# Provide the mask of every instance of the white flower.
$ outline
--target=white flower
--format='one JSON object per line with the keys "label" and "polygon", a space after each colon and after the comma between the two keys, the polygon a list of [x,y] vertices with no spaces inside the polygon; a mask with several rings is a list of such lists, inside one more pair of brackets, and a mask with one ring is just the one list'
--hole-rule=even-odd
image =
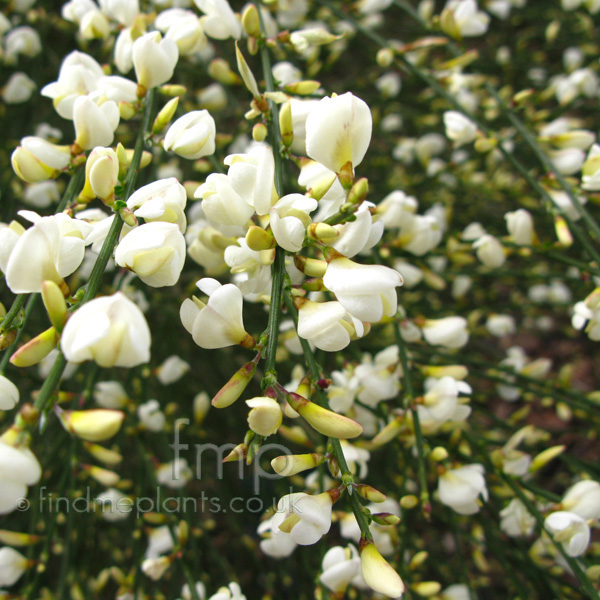
{"label": "white flower", "polygon": [[477,126],[473,122],[458,111],[448,111],[444,113],[443,118],[447,137],[454,142],[456,148],[475,140],[477,136]]}
{"label": "white flower", "polygon": [[265,437],[273,434],[280,428],[282,421],[282,412],[279,404],[275,399],[267,397],[257,397],[245,401],[251,409],[248,415],[248,424],[251,430],[258,434]]}
{"label": "white flower", "polygon": [[[485,12],[478,10],[478,6],[476,0],[449,0],[442,16],[442,29],[451,35],[458,38],[465,37],[470,37],[483,35],[488,29],[490,18]],[[451,17],[448,21],[444,18],[446,11],[451,12]]]}
{"label": "white flower", "polygon": [[469,334],[467,328],[467,321],[463,317],[455,316],[432,320],[427,320],[423,326],[422,330],[425,340],[432,345],[440,345],[449,348],[459,348],[463,346],[468,342]]}
{"label": "white flower", "polygon": [[26,557],[11,547],[5,546],[0,549],[0,585],[5,586],[11,586],[18,581],[25,571],[29,562]]}
{"label": "white flower", "polygon": [[150,330],[141,310],[120,291],[111,296],[96,298],[77,309],[67,322],[61,338],[61,347],[66,359],[75,362],[82,362],[86,360],[93,360],[102,367],[110,367],[114,366],[131,367],[148,362],[150,358]]}
{"label": "white flower", "polygon": [[186,250],[185,239],[176,224],[157,221],[141,225],[133,229],[121,239],[115,251],[115,262],[120,266],[128,268],[134,271],[144,283],[152,287],[161,287],[175,285],[178,281],[185,262]]}
{"label": "white flower", "polygon": [[503,337],[507,335],[513,335],[516,331],[516,326],[514,317],[512,315],[494,314],[489,315],[485,326],[489,333],[497,337]]}
{"label": "white flower", "polygon": [[552,534],[555,541],[560,542],[568,556],[574,557],[581,556],[587,549],[589,545],[591,536],[589,527],[583,518],[576,514],[565,511],[560,511],[549,514],[544,523],[545,528]]}
{"label": "white flower", "polygon": [[486,267],[493,268],[498,268],[502,266],[506,259],[504,248],[499,240],[495,237],[489,234],[485,234],[473,243],[473,247],[476,251],[477,257]]}
{"label": "white flower", "polygon": [[15,384],[3,375],[0,375],[0,410],[11,410],[18,404],[20,397],[19,391]]}
{"label": "white flower", "polygon": [[187,201],[187,197],[185,189],[175,177],[160,179],[142,187],[132,194],[127,201],[127,206],[133,211],[136,217],[143,218],[146,222],[161,221],[177,224],[182,234],[186,232],[186,219],[184,211]]}
{"label": "white flower", "polygon": [[165,33],[167,38],[172,39],[176,42],[180,56],[196,54],[207,47],[207,40],[202,28],[200,19],[191,11],[179,8],[172,8],[161,12],[157,17],[154,24],[156,28]]}
{"label": "white flower", "polygon": [[332,499],[329,493],[325,492],[314,496],[301,492],[285,495],[278,501],[277,510],[284,512],[288,515],[286,520],[290,525],[290,538],[299,545],[311,545],[317,542],[322,536],[328,532],[331,526]]}
{"label": "white flower", "polygon": [[422,256],[434,248],[440,243],[443,233],[438,221],[432,216],[424,215],[415,215],[413,219],[409,219],[404,222],[401,228],[398,241],[403,249],[417,256]]}
{"label": "white flower", "polygon": [[533,227],[533,220],[531,215],[526,209],[519,209],[513,212],[508,212],[504,215],[506,222],[508,231],[514,243],[521,245],[532,245],[534,240],[535,233]]}
{"label": "white flower", "polygon": [[504,508],[500,512],[500,527],[503,532],[512,537],[525,536],[531,535],[536,524],[536,520],[527,510],[524,504],[519,499],[515,498]]}
{"label": "white flower", "polygon": [[27,136],[21,139],[20,145],[16,148],[11,156],[11,161],[13,169],[20,178],[30,183],[41,182],[58,175],[60,170],[64,169],[71,160],[71,152],[69,146],[57,146],[40,137]]}
{"label": "white flower", "polygon": [[590,480],[583,480],[576,483],[567,490],[561,502],[561,507],[568,512],[573,513],[586,520],[600,518],[600,483]]}
{"label": "white flower", "polygon": [[339,545],[329,549],[323,558],[321,567],[322,573],[319,579],[323,585],[333,592],[338,593],[344,593],[347,587],[360,572],[360,557],[355,547],[351,543],[345,548]]}
{"label": "white flower", "polygon": [[262,552],[268,556],[275,558],[284,558],[292,554],[298,544],[291,538],[290,534],[279,529],[279,527],[288,517],[285,511],[277,511],[272,517],[260,523],[257,532],[264,536],[260,543],[260,548]]}
{"label": "white flower", "polygon": [[413,196],[407,196],[403,191],[397,190],[387,195],[377,206],[377,211],[386,229],[406,227],[415,217],[418,206],[418,201]]}
{"label": "white flower", "polygon": [[0,491],[0,514],[8,514],[20,506],[20,501],[27,496],[28,486],[38,484],[42,472],[40,463],[29,448],[13,446],[0,439],[0,480],[2,484]]}
{"label": "white flower", "polygon": [[12,74],[2,90],[1,96],[5,103],[10,104],[20,104],[28,101],[36,87],[35,82],[22,72],[18,72]]}
{"label": "white flower", "polygon": [[584,329],[591,340],[600,341],[600,288],[597,288],[588,295],[584,301],[577,302],[574,307],[574,313],[571,321],[574,328],[580,330]]}
{"label": "white flower", "polygon": [[122,25],[126,27],[131,26],[140,11],[139,8],[138,0],[99,0],[100,7],[105,14],[117,21]]}
{"label": "white flower", "polygon": [[316,302],[304,299],[304,303],[300,307],[298,313],[298,335],[314,344],[318,348],[331,352],[336,352],[346,347],[350,342],[351,336],[361,337],[365,331],[361,322],[356,319],[347,320],[347,312],[340,302],[335,301],[325,302]]}
{"label": "white flower", "polygon": [[177,489],[184,487],[191,478],[192,480],[193,474],[186,460],[187,459],[179,458],[169,463],[164,464],[157,468],[156,473],[157,482],[170,488]]}
{"label": "white flower", "polygon": [[144,428],[150,431],[159,432],[163,430],[166,423],[166,418],[164,414],[160,409],[160,405],[158,401],[154,399],[152,399],[138,406],[137,413],[140,422]]}
{"label": "white flower", "polygon": [[426,393],[423,397],[423,402],[430,416],[438,422],[444,422],[452,419],[457,407],[459,394],[469,394],[473,391],[468,384],[462,381],[458,381],[448,375],[440,379],[426,378],[425,385]]}
{"label": "white flower", "polygon": [[20,26],[12,29],[6,35],[3,40],[4,52],[4,61],[8,64],[16,64],[19,55],[30,57],[34,57],[40,53],[42,49],[40,38],[36,30],[29,26]]}
{"label": "white flower", "polygon": [[582,189],[589,191],[600,191],[600,144],[593,144],[589,151],[582,168]]}
{"label": "white flower", "polygon": [[189,364],[178,356],[172,355],[165,360],[157,369],[156,373],[158,379],[162,385],[167,385],[177,381],[191,368]]}
{"label": "white flower", "polygon": [[354,369],[354,376],[358,383],[357,398],[363,403],[374,408],[379,402],[393,398],[397,395],[399,388],[400,373],[399,364],[399,351],[397,345],[392,345],[379,352],[372,358],[368,353],[363,355],[361,363]]}
{"label": "white flower", "polygon": [[103,519],[109,522],[116,522],[127,519],[133,508],[133,500],[119,491],[113,488],[109,488],[104,492],[100,494],[95,498],[97,506],[99,506],[101,511],[101,515]]}
{"label": "white flower", "polygon": [[370,142],[372,130],[372,119],[370,109],[366,103],[349,92],[340,96],[323,98],[311,110],[306,120],[306,147],[308,156],[334,172],[339,173],[343,167],[349,163],[353,169],[363,160]]}
{"label": "white flower", "polygon": [[105,381],[96,383],[93,394],[95,401],[102,407],[108,409],[120,409],[125,407],[129,403],[129,398],[121,383],[117,381]]}
{"label": "white flower", "polygon": [[241,37],[242,31],[242,27],[235,14],[226,0],[194,0],[195,3],[206,16],[201,17],[201,22],[205,32],[209,36],[215,39],[223,40],[231,37],[237,39]]}
{"label": "white flower", "polygon": [[451,470],[448,470],[440,477],[438,487],[439,498],[442,503],[452,508],[460,514],[467,515],[473,514],[479,511],[479,505],[477,501],[480,495],[486,501],[488,496],[484,475],[484,469],[482,465],[478,464],[471,464]]}
{"label": "white flower", "polygon": [[183,324],[187,331],[192,334],[194,342],[203,348],[210,349],[226,347],[231,345],[240,344],[250,346],[254,345],[251,336],[244,330],[242,313],[243,297],[241,291],[233,284],[221,285],[217,280],[210,278],[202,278],[196,284],[201,291],[209,296],[206,304],[194,297],[193,300],[186,299],[180,308],[180,316]]}
{"label": "white flower", "polygon": [[135,41],[132,36],[132,28],[123,28],[119,34],[116,40],[114,48],[114,61],[116,66],[121,73],[128,73],[133,67],[133,46]]}
{"label": "white flower", "polygon": [[242,592],[240,587],[236,582],[232,582],[226,587],[221,587],[217,592],[211,596],[208,600],[246,600],[246,596]]}
{"label": "white flower", "polygon": [[98,89],[98,82],[104,75],[102,68],[92,57],[82,52],[73,51],[63,60],[59,72],[58,80],[45,86],[41,91],[41,95],[51,98],[55,109],[62,118],[73,119],[73,109],[76,98],[87,95]]}
{"label": "white flower", "polygon": [[167,556],[161,556],[156,558],[147,558],[142,562],[141,569],[146,576],[150,577],[153,581],[157,581],[162,578],[162,577],[170,567],[172,561]]}
{"label": "white flower", "polygon": [[309,214],[317,208],[318,202],[301,194],[294,193],[286,195],[276,202],[270,211],[270,224],[277,244],[289,252],[299,252],[303,245],[306,229],[311,222]]}
{"label": "white flower", "polygon": [[164,141],[164,146],[166,150],[171,150],[180,156],[187,159],[194,160],[214,153],[215,149],[215,142],[216,128],[214,120],[207,110],[189,112],[178,119],[172,124],[166,134]]}
{"label": "white flower", "polygon": [[99,106],[87,96],[79,96],[75,101],[73,107],[73,118],[76,135],[75,143],[85,150],[90,150],[97,146],[109,146],[112,142],[114,138],[114,132],[120,121],[120,114],[117,105],[114,101],[107,101]]}
{"label": "white flower", "polygon": [[89,224],[76,219],[72,219],[63,213],[48,217],[42,217],[30,211],[20,211],[22,216],[34,221],[34,225],[24,232],[19,238],[13,248],[7,263],[5,272],[7,285],[15,293],[24,293],[41,292],[42,281],[50,280],[61,286],[63,278],[74,272],[83,260],[85,251],[83,238],[91,231]]}
{"label": "white flower", "polygon": [[171,79],[179,56],[177,45],[172,39],[165,38],[161,40],[161,34],[156,31],[152,31],[135,40],[132,51],[132,59],[138,84],[148,89],[161,85]]}
{"label": "white flower", "polygon": [[27,204],[36,208],[45,208],[54,203],[57,203],[60,198],[60,193],[57,182],[52,180],[29,184],[26,188],[24,194],[24,199]]}
{"label": "white flower", "polygon": [[377,265],[363,265],[354,262],[342,256],[337,256],[329,261],[323,282],[327,288],[335,294],[337,299],[352,316],[364,322],[374,323],[380,321],[385,315],[389,317],[395,315],[397,308],[397,298],[396,287],[402,285],[402,277],[398,272],[388,267]]}
{"label": "white flower", "polygon": [[384,227],[383,222],[374,220],[370,210],[374,205],[370,202],[364,201],[354,214],[356,220],[341,224],[335,225],[334,228],[339,232],[339,236],[328,242],[327,244],[349,259],[357,254],[368,250],[378,243],[384,231]]}

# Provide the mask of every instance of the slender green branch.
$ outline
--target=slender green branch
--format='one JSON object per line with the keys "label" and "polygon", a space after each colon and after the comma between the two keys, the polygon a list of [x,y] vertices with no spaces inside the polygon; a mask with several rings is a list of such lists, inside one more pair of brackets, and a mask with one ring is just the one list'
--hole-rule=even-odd
{"label": "slender green branch", "polygon": [[418,465],[418,473],[421,489],[421,500],[423,513],[428,515],[430,508],[425,459],[424,442],[420,421],[417,409],[413,405],[414,397],[414,390],[406,346],[402,337],[398,321],[394,320],[394,330],[396,342],[398,346],[403,373],[403,382],[404,386],[403,395],[403,405],[405,409],[410,411],[413,423],[417,451]]}
{"label": "slender green branch", "polygon": [[[123,222],[119,214],[115,214],[113,222],[92,270],[90,278],[81,301],[77,304],[77,308],[93,298],[98,291],[107,264],[117,243]],[[147,95],[146,106],[142,122],[131,163],[126,177],[122,199],[126,201],[133,191],[139,171],[146,136],[151,127],[154,109],[155,90],[151,90]],[[59,383],[67,362],[63,354],[60,351],[44,383],[34,404],[40,416],[47,410],[52,397]]]}
{"label": "slender green branch", "polygon": [[[23,335],[25,330],[24,325],[28,320],[35,307],[39,294],[31,294],[25,307],[25,313],[23,321],[23,326],[20,327],[14,341],[9,347],[5,349],[4,353],[0,361],[0,374],[4,374],[8,364],[11,354],[8,350],[10,347],[17,346]],[[26,298],[25,294],[17,296],[20,297]]]}

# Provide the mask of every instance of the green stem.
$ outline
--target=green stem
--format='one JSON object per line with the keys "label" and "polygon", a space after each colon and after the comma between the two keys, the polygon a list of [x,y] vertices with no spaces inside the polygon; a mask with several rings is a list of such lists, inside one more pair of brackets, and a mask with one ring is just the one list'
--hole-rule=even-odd
{"label": "green stem", "polygon": [[0,333],[4,332],[9,329],[12,324],[14,320],[20,312],[27,298],[27,294],[18,294],[13,301],[11,307],[5,316],[0,326]]}
{"label": "green stem", "polygon": [[[373,541],[366,516],[362,510],[362,506],[357,494],[352,492],[351,483],[347,487],[349,493],[351,506],[363,538],[369,542]],[[354,478],[349,468],[339,439],[335,438],[329,438],[328,442],[332,447],[334,456],[339,466],[343,479],[353,482]],[[318,364],[307,340],[299,337],[300,342],[302,347],[307,366],[314,383],[322,378],[322,370]],[[286,294],[284,299],[288,312],[292,317],[297,329],[297,312],[290,297]],[[329,404],[326,396],[317,385],[315,385],[317,404],[330,410]]]}
{"label": "green stem", "polygon": [[[28,300],[25,309],[25,313],[23,321],[23,326],[19,328],[19,329],[16,337],[12,345],[5,349],[4,353],[0,361],[0,374],[2,375],[5,373],[11,354],[7,349],[13,346],[17,346],[24,333],[24,325],[28,320],[34,308],[39,296],[38,294],[31,294]],[[25,298],[25,294],[16,297],[18,298],[21,296]]]}
{"label": "green stem", "polygon": [[403,405],[405,409],[410,411],[413,423],[417,451],[418,465],[418,473],[421,489],[421,497],[422,509],[425,515],[429,516],[430,506],[425,459],[424,442],[420,421],[417,409],[413,405],[414,397],[414,390],[406,346],[402,337],[398,321],[394,321],[394,330],[396,342],[398,346],[403,373],[403,381],[404,385],[403,396]]}
{"label": "green stem", "polygon": [[[117,243],[123,222],[119,214],[115,213],[113,222],[92,270],[90,278],[82,298],[76,306],[78,308],[94,297],[98,291],[107,264]],[[126,201],[133,191],[139,170],[145,142],[145,137],[151,126],[154,107],[155,90],[153,89],[147,95],[147,102],[141,127],[138,135],[132,160],[127,173],[122,200]],[[60,351],[46,379],[34,404],[40,415],[48,409],[53,394],[59,383],[67,361]],[[36,423],[31,423],[31,427]]]}

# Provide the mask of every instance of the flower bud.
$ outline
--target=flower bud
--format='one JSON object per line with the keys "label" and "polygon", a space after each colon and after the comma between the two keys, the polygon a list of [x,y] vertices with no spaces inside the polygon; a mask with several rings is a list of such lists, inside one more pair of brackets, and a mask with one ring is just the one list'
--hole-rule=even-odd
{"label": "flower bud", "polygon": [[447,459],[449,455],[445,447],[437,446],[431,452],[429,456],[430,460],[436,462],[440,462]]}
{"label": "flower bud", "polygon": [[278,402],[272,398],[266,397],[257,397],[246,401],[246,403],[251,409],[248,415],[248,423],[251,430],[260,435],[265,437],[271,435],[277,431],[282,422],[282,412]]}
{"label": "flower bud", "polygon": [[18,367],[27,367],[37,364],[42,360],[54,349],[60,338],[60,336],[54,327],[51,327],[34,338],[19,348],[10,358],[10,363]]}
{"label": "flower bud", "polygon": [[555,215],[555,231],[559,242],[562,247],[566,248],[570,247],[573,243],[573,238],[570,230],[568,225],[563,217],[559,215]]}
{"label": "flower bud", "polygon": [[398,516],[390,513],[376,513],[372,515],[372,517],[374,522],[380,525],[385,526],[394,525],[398,524],[401,520]]}
{"label": "flower bud", "polygon": [[362,575],[367,585],[373,590],[391,598],[397,598],[401,597],[404,591],[404,585],[401,579],[397,573],[381,555],[374,544],[367,542],[361,547],[361,569]]}
{"label": "flower bud", "polygon": [[159,92],[163,95],[171,97],[186,95],[187,89],[185,86],[176,84],[167,84],[163,85],[159,88]]}
{"label": "flower bud", "polygon": [[141,568],[145,575],[149,577],[154,581],[160,580],[169,568],[172,562],[172,558],[167,556],[160,556],[157,558],[149,558],[144,560],[141,566]]}
{"label": "flower bud", "polygon": [[57,176],[59,171],[50,167],[37,158],[33,153],[22,146],[18,146],[11,155],[11,163],[14,171],[21,179],[29,183],[34,183],[44,181]]}
{"label": "flower bud", "polygon": [[86,179],[84,187],[78,199],[81,202],[88,202],[97,197],[110,205],[114,200],[114,188],[118,184],[119,174],[119,159],[116,152],[110,148],[96,147],[90,154],[86,162]]}
{"label": "flower bud", "polygon": [[235,73],[224,59],[217,58],[212,60],[208,68],[208,75],[223,85],[238,85],[241,81],[240,77]]}
{"label": "flower bud", "polygon": [[35,544],[39,542],[41,538],[39,535],[35,535],[5,530],[0,530],[0,542],[7,545],[20,547],[23,546],[27,546]]}
{"label": "flower bud", "polygon": [[262,123],[256,123],[253,127],[252,132],[252,136],[254,141],[258,142],[262,142],[266,139],[268,131],[267,127]]}
{"label": "flower bud", "polygon": [[44,281],[42,284],[42,298],[49,317],[52,324],[57,331],[61,332],[65,324],[68,317],[67,307],[63,293],[58,285],[52,281]]}
{"label": "flower bud", "polygon": [[315,430],[324,435],[341,439],[347,439],[359,436],[363,431],[363,427],[355,421],[318,405],[297,394],[292,393],[285,396],[291,407],[298,412]]}
{"label": "flower bud", "polygon": [[291,455],[285,455],[277,457],[271,461],[271,466],[276,473],[282,476],[292,476],[303,471],[314,468],[320,465],[324,462],[325,458],[322,454],[312,453],[313,454]]}
{"label": "flower bud", "polygon": [[447,365],[443,366],[431,365],[425,365],[419,367],[424,376],[440,379],[444,377],[449,376],[456,380],[462,380],[466,378],[468,374],[468,369],[462,365]]}
{"label": "flower bud", "polygon": [[289,83],[284,86],[284,90],[288,93],[296,95],[310,95],[316,92],[320,88],[321,84],[319,81],[309,80],[300,81]]}
{"label": "flower bud", "polygon": [[419,503],[419,499],[414,495],[404,495],[400,500],[400,506],[405,509],[410,510],[416,507]]}
{"label": "flower bud", "polygon": [[118,107],[120,118],[124,120],[130,120],[138,113],[138,109],[132,103],[124,101],[118,101]]}
{"label": "flower bud", "polygon": [[83,468],[88,474],[101,484],[106,487],[112,487],[116,485],[120,480],[120,476],[116,473],[112,471],[93,465],[85,465]]}
{"label": "flower bud", "polygon": [[250,36],[260,38],[261,36],[260,21],[257,7],[253,4],[248,4],[242,14],[241,19],[242,26],[245,32]]}
{"label": "flower bud", "polygon": [[155,120],[153,125],[152,132],[156,134],[161,132],[167,125],[170,121],[174,115],[177,109],[179,102],[179,96],[171,99],[159,112]]}
{"label": "flower bud", "polygon": [[194,422],[199,425],[202,423],[207,414],[211,404],[209,396],[204,392],[200,392],[194,397],[193,404],[193,408]]}
{"label": "flower bud", "polygon": [[425,582],[419,582],[412,585],[411,589],[419,595],[419,596],[427,598],[436,595],[440,592],[441,588],[441,584],[439,582],[431,581]]}
{"label": "flower bud", "polygon": [[91,410],[73,411],[65,411],[60,415],[61,421],[65,429],[71,433],[84,440],[92,442],[104,441],[113,437],[120,429],[126,413],[118,410],[104,409],[89,409]]}
{"label": "flower bud", "polygon": [[349,204],[358,205],[362,203],[366,197],[368,193],[369,189],[368,178],[360,178],[352,187],[348,195],[347,201]]}
{"label": "flower bud", "polygon": [[332,226],[325,223],[311,223],[307,229],[307,234],[312,238],[316,240],[321,242],[326,243],[330,242],[339,236],[340,232]]}
{"label": "flower bud", "polygon": [[325,261],[306,257],[298,254],[294,256],[294,263],[297,269],[304,273],[306,276],[320,278],[325,275],[327,268],[327,264]]}
{"label": "flower bud", "polygon": [[112,466],[119,464],[122,460],[122,455],[115,451],[94,443],[88,442],[83,443],[90,454],[99,461],[107,465]]}
{"label": "flower bud", "polygon": [[377,53],[376,58],[377,64],[383,68],[387,68],[392,64],[394,57],[394,51],[390,48],[381,48]]}
{"label": "flower bud", "polygon": [[237,446],[223,459],[223,463],[231,462],[235,462],[243,460],[247,457],[248,449],[247,444],[243,443]]}
{"label": "flower bud", "polygon": [[548,448],[537,455],[533,459],[529,468],[529,471],[533,473],[539,470],[545,466],[565,451],[566,446],[562,445],[559,445]]}
{"label": "flower bud", "polygon": [[289,427],[282,425],[279,429],[279,434],[289,441],[301,445],[311,448],[313,445],[306,432],[302,427],[298,426]]}
{"label": "flower bud", "polygon": [[396,437],[402,430],[404,426],[403,418],[398,417],[390,422],[382,429],[379,432],[371,441],[372,446],[376,448],[384,445]]}
{"label": "flower bud", "polygon": [[256,368],[256,362],[248,362],[235,373],[231,378],[212,399],[212,405],[218,408],[224,408],[229,406],[235,402],[244,391],[252,379]]}
{"label": "flower bud", "polygon": [[384,502],[387,498],[387,496],[371,486],[366,484],[360,484],[355,487],[357,493],[361,496],[366,499],[370,502],[379,503]]}
{"label": "flower bud", "polygon": [[293,126],[291,105],[290,102],[286,102],[280,107],[279,116],[279,123],[282,141],[286,147],[290,147],[293,141]]}

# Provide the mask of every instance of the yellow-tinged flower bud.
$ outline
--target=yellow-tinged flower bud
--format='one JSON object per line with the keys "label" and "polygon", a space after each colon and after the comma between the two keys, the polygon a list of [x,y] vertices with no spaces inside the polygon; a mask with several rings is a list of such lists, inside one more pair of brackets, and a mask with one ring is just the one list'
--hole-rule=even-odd
{"label": "yellow-tinged flower bud", "polygon": [[206,392],[200,392],[194,397],[193,406],[194,421],[198,425],[202,423],[207,414],[211,404],[210,398]]}
{"label": "yellow-tinged flower bud", "polygon": [[39,160],[32,152],[21,146],[16,148],[11,156],[11,162],[13,169],[19,178],[29,183],[35,183],[47,180],[57,176],[59,174],[59,170],[50,167]]}
{"label": "yellow-tinged flower bud", "polygon": [[119,464],[122,460],[122,455],[115,451],[91,442],[83,442],[86,448],[90,454],[99,461],[107,465],[112,466]]}
{"label": "yellow-tinged flower bud", "polygon": [[154,525],[161,525],[166,523],[169,521],[169,517],[165,514],[154,512],[143,512],[143,518],[145,521]]}
{"label": "yellow-tinged flower bud", "polygon": [[183,96],[187,92],[187,88],[185,86],[176,84],[165,84],[159,88],[159,92],[164,95],[172,97],[179,96]]}
{"label": "yellow-tinged flower bud", "polygon": [[299,426],[288,427],[283,424],[279,429],[279,434],[289,441],[301,445],[308,447],[312,447],[313,445],[305,430]]}
{"label": "yellow-tinged flower bud", "polygon": [[72,411],[66,411],[61,414],[61,421],[66,430],[84,440],[94,442],[103,441],[112,438],[120,429],[126,413],[119,410],[105,409],[90,409],[92,410]]}
{"label": "yellow-tinged flower bud", "polygon": [[231,68],[227,61],[220,58],[212,60],[208,68],[208,75],[223,85],[236,85],[241,83],[241,79]]}
{"label": "yellow-tinged flower bud", "polygon": [[159,133],[165,128],[172,118],[176,111],[179,103],[179,97],[174,97],[160,110],[154,122],[152,130],[155,134]]}
{"label": "yellow-tinged flower bud", "polygon": [[246,236],[246,243],[251,250],[258,252],[275,248],[276,242],[271,229],[267,230],[255,225],[249,227]]}
{"label": "yellow-tinged flower bud", "polygon": [[253,140],[257,142],[261,142],[265,140],[268,134],[268,130],[264,123],[257,123],[253,126],[252,133]]}
{"label": "yellow-tinged flower bud", "polygon": [[54,327],[51,327],[34,338],[19,348],[10,358],[10,362],[17,367],[27,367],[37,364],[51,352],[59,341],[60,336]]}
{"label": "yellow-tinged flower bud", "polygon": [[466,366],[460,365],[451,365],[441,366],[425,365],[420,367],[419,367],[424,376],[440,379],[444,377],[449,376],[456,380],[462,380],[466,378],[468,374],[468,370]]}
{"label": "yellow-tinged flower bud", "polygon": [[23,533],[5,530],[0,530],[0,542],[6,545],[19,547],[32,545],[40,541],[41,536],[37,535]]}
{"label": "yellow-tinged flower bud", "polygon": [[410,510],[414,508],[419,505],[419,500],[417,496],[413,495],[404,495],[400,500],[400,506],[405,509]]}
{"label": "yellow-tinged flower bud", "polygon": [[293,125],[291,104],[290,102],[286,102],[281,105],[279,115],[279,125],[283,144],[287,147],[290,147],[293,141],[294,134],[293,131]]}
{"label": "yellow-tinged flower bud", "polygon": [[455,38],[460,40],[462,37],[459,29],[456,23],[454,16],[454,12],[451,8],[447,8],[442,11],[440,18],[440,26],[442,30],[451,37]]}
{"label": "yellow-tinged flower bud", "polygon": [[260,21],[257,7],[253,4],[246,5],[246,7],[241,16],[241,23],[244,30],[249,36],[260,38],[261,36]]}
{"label": "yellow-tinged flower bud", "polygon": [[383,68],[389,67],[393,61],[394,57],[394,51],[390,48],[381,48],[377,53],[376,58],[377,64]]}
{"label": "yellow-tinged flower bud", "polygon": [[261,95],[255,78],[236,41],[235,48],[236,46],[236,57],[238,70],[247,89],[252,94],[254,99],[259,99]]}
{"label": "yellow-tinged flower bud", "polygon": [[107,487],[112,487],[116,485],[120,480],[120,476],[116,473],[107,469],[102,468],[94,465],[87,465],[83,467],[86,472],[97,481],[103,485]]}
{"label": "yellow-tinged flower bud", "polygon": [[404,422],[403,417],[398,417],[389,423],[370,441],[373,448],[379,447],[387,443],[396,437],[401,431],[404,426]]}
{"label": "yellow-tinged flower bud", "polygon": [[397,598],[401,597],[404,591],[404,585],[400,577],[379,552],[374,544],[366,542],[361,549],[361,569],[362,575],[367,585],[373,590],[391,598]]}
{"label": "yellow-tinged flower bud", "polygon": [[430,597],[435,595],[439,593],[441,589],[441,585],[439,582],[431,581],[425,582],[419,582],[412,585],[411,588],[414,591],[419,595],[423,597]]}
{"label": "yellow-tinged flower bud", "polygon": [[439,446],[434,448],[431,452],[429,456],[431,460],[435,462],[439,462],[448,459],[448,451],[443,447]]}
{"label": "yellow-tinged flower bud", "polygon": [[296,268],[308,276],[321,278],[325,275],[327,268],[327,264],[325,261],[306,257],[298,254],[294,256],[294,263]]}
{"label": "yellow-tinged flower bud", "polygon": [[351,204],[357,205],[362,203],[366,197],[368,193],[369,189],[368,178],[361,178],[353,185],[348,195],[347,202]]}
{"label": "yellow-tinged flower bud", "polygon": [[567,446],[561,445],[548,448],[537,455],[533,459],[529,468],[529,471],[533,473],[534,472],[538,471],[565,451],[566,447]]}
{"label": "yellow-tinged flower bud", "polygon": [[412,558],[409,564],[409,570],[416,570],[420,568],[427,559],[429,555],[427,551],[420,551],[415,554]]}
{"label": "yellow-tinged flower bud", "polygon": [[239,398],[246,388],[251,380],[256,369],[256,362],[249,362],[240,368],[212,399],[212,405],[217,408],[224,408],[231,405]]}
{"label": "yellow-tinged flower bud", "polygon": [[44,281],[42,284],[42,298],[49,317],[52,324],[58,332],[62,331],[68,316],[67,307],[63,293],[58,285],[52,281]]}
{"label": "yellow-tinged flower bud", "polygon": [[378,503],[384,502],[387,498],[387,496],[373,487],[369,485],[365,484],[358,484],[355,489],[358,494],[366,499],[371,502]]}
{"label": "yellow-tinged flower bud", "polygon": [[555,215],[555,231],[559,242],[562,247],[566,248],[570,247],[573,243],[573,238],[569,228],[564,218],[559,215]]}
{"label": "yellow-tinged flower bud", "polygon": [[244,443],[237,445],[223,460],[223,463],[240,461],[245,459],[247,455],[248,451],[248,446]]}
{"label": "yellow-tinged flower bud", "polygon": [[312,238],[318,241],[326,243],[333,240],[339,236],[341,233],[332,226],[325,223],[311,223],[307,229],[307,234]]}
{"label": "yellow-tinged flower bud", "polygon": [[303,471],[314,468],[320,465],[324,462],[325,458],[322,454],[312,453],[313,454],[287,455],[279,456],[271,461],[271,466],[276,473],[282,476],[292,476]]}
{"label": "yellow-tinged flower bud", "polygon": [[476,151],[483,154],[487,153],[496,148],[498,144],[498,140],[494,138],[483,137],[479,137],[474,143],[474,147]]}
{"label": "yellow-tinged flower bud", "polygon": [[359,436],[363,431],[363,427],[355,421],[318,405],[297,394],[292,393],[285,396],[288,402],[315,430],[324,435],[341,439],[347,439]]}
{"label": "yellow-tinged flower bud", "polygon": [[317,91],[320,88],[321,84],[319,81],[311,80],[306,80],[290,83],[284,86],[284,89],[287,93],[299,95],[310,95]]}
{"label": "yellow-tinged flower bud", "polygon": [[137,114],[138,110],[132,103],[124,101],[118,101],[118,108],[121,119],[125,120],[129,120],[133,118]]}
{"label": "yellow-tinged flower bud", "polygon": [[398,524],[402,520],[398,516],[391,513],[376,513],[372,515],[373,520],[380,525],[385,526]]}

